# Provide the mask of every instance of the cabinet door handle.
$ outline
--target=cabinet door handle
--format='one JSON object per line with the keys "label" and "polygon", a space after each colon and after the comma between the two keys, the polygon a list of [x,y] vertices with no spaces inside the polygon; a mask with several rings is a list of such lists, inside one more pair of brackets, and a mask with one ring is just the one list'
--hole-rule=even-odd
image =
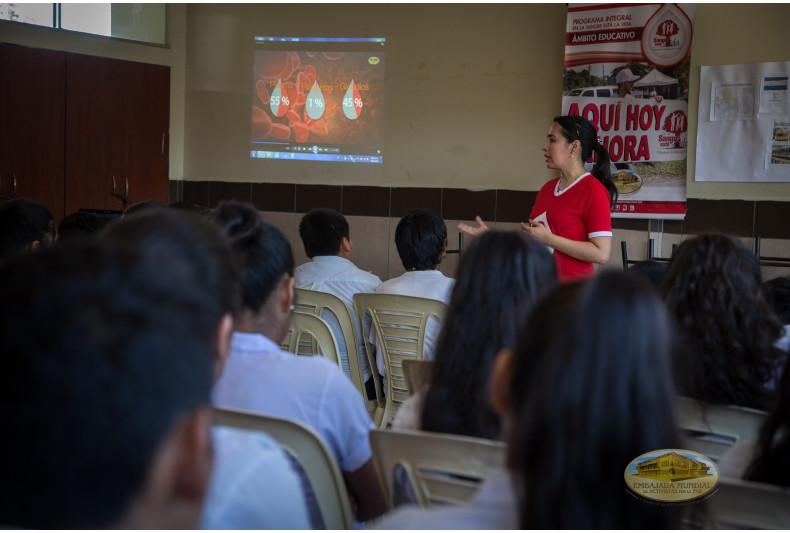
{"label": "cabinet door handle", "polygon": [[17,184],[16,175],[12,172],[13,181],[12,190],[11,194],[8,194],[1,192],[2,188],[2,182],[0,179],[0,198],[7,201],[14,200],[16,195]]}
{"label": "cabinet door handle", "polygon": [[118,199],[124,209],[125,209],[128,202],[129,194],[129,187],[128,178],[125,178],[126,191],[124,195],[117,194],[116,189],[116,182],[114,174],[112,177],[112,182],[113,188],[111,196]]}
{"label": "cabinet door handle", "polygon": [[164,151],[165,143],[166,132],[163,132],[162,139],[162,147],[161,151],[162,155],[164,155]]}

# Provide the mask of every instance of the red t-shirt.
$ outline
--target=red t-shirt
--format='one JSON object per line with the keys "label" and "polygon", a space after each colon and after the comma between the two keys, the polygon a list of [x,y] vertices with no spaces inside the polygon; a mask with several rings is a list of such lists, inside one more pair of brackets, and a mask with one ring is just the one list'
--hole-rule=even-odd
{"label": "red t-shirt", "polygon": [[[550,180],[540,189],[530,216],[532,220],[540,218],[553,234],[576,241],[586,241],[593,237],[612,236],[612,231],[609,192],[591,173],[586,173],[561,192],[557,190],[560,178]],[[593,263],[581,261],[555,250],[554,256],[560,279],[564,282],[593,275]]]}

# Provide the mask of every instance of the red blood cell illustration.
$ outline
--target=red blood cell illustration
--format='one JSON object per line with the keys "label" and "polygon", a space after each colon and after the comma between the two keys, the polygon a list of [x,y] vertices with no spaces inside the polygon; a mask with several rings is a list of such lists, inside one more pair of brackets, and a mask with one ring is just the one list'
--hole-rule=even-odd
{"label": "red blood cell illustration", "polygon": [[324,57],[329,60],[337,60],[343,57],[344,56],[344,52],[323,52]]}
{"label": "red blood cell illustration", "polygon": [[290,138],[291,134],[291,128],[283,124],[273,123],[271,126],[271,130],[270,134],[274,137],[280,139],[286,139]]}
{"label": "red blood cell illustration", "polygon": [[327,127],[317,122],[312,122],[314,123],[310,125],[309,129],[317,133],[323,135],[327,135],[328,131]]}
{"label": "red blood cell illustration", "polygon": [[309,51],[305,53],[307,54],[306,55],[311,58],[315,57],[318,53],[319,52]]}
{"label": "red blood cell illustration", "polygon": [[300,122],[301,120],[299,116],[295,111],[291,110],[290,109],[287,113],[287,117],[289,121],[289,125],[293,127],[295,123]]}
{"label": "red blood cell illustration", "polygon": [[264,105],[269,105],[269,96],[268,92],[266,88],[266,83],[262,80],[258,80],[256,83],[256,87],[259,97]]}
{"label": "red blood cell illustration", "polygon": [[309,90],[310,86],[307,86],[307,78],[303,72],[299,72],[297,78],[297,83],[298,91],[300,92]]}
{"label": "red blood cell illustration", "polygon": [[300,64],[300,59],[298,53],[289,51],[290,52],[287,52],[291,60],[292,68],[295,70],[299,68]]}
{"label": "red blood cell illustration", "polygon": [[268,51],[266,52],[259,52],[255,54],[255,70],[258,75],[264,78],[277,78],[290,61],[286,52],[278,51]]}
{"label": "red blood cell illustration", "polygon": [[309,128],[302,122],[294,124],[294,129],[296,133],[295,138],[296,142],[305,142],[309,135]]}
{"label": "red blood cell illustration", "polygon": [[307,78],[307,83],[311,88],[316,78],[316,68],[312,65],[306,65],[304,72]]}
{"label": "red blood cell illustration", "polygon": [[284,67],[279,76],[282,80],[286,80],[290,79],[291,75],[292,75],[293,69],[290,57],[286,55],[287,59],[286,63]]}
{"label": "red blood cell illustration", "polygon": [[265,111],[256,106],[252,106],[252,130],[251,132],[253,141],[261,141],[266,139],[269,135],[272,129],[272,123],[270,118]]}
{"label": "red blood cell illustration", "polygon": [[303,94],[300,94],[296,97],[296,101],[297,105],[304,105],[307,99],[307,95]]}

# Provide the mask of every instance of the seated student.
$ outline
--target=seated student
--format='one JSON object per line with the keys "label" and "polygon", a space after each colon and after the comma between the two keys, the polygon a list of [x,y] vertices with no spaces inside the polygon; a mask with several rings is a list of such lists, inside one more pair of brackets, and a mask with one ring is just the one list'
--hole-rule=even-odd
{"label": "seated student", "polygon": [[557,285],[557,272],[554,260],[544,245],[525,235],[514,232],[489,231],[477,238],[461,257],[447,315],[436,347],[435,360],[427,387],[417,392],[400,407],[392,424],[395,429],[416,429],[491,439],[501,439],[500,418],[487,403],[489,374],[496,355],[503,348],[512,346],[534,303]]}
{"label": "seated student", "polygon": [[164,210],[168,207],[159,202],[151,200],[145,200],[136,203],[126,208],[122,215],[123,219],[131,216],[154,211]]}
{"label": "seated student", "polygon": [[[675,424],[670,366],[670,330],[668,316],[657,297],[644,282],[621,272],[605,271],[588,280],[561,286],[536,305],[512,350],[502,349],[492,371],[490,391],[491,405],[501,414],[507,447],[507,470],[491,473],[471,501],[461,507],[438,509],[399,508],[376,526],[381,529],[614,529],[673,528],[679,526],[677,508],[644,504],[629,493],[624,485],[623,469],[638,456],[653,450],[677,448],[679,441]],[[644,379],[644,368],[650,368],[651,379]]]}
{"label": "seated student", "polygon": [[42,248],[52,244],[56,238],[56,227],[52,213],[47,207],[37,202],[26,199],[15,199],[0,207],[0,261],[4,260],[14,253]]}
{"label": "seated student", "polygon": [[[200,526],[204,529],[308,529],[310,523],[301,482],[289,458],[272,438],[262,433],[215,426],[212,431],[215,458]],[[228,355],[233,317],[237,316],[241,305],[240,279],[229,243],[221,228],[194,215],[167,210],[156,210],[129,217],[115,224],[102,235],[102,239],[129,244],[166,258],[175,254],[187,261],[196,272],[195,285],[188,290],[198,287],[210,297],[209,305],[204,305],[201,310],[211,328],[220,332],[214,342],[214,382],[220,377]]]}
{"label": "seated student", "polygon": [[351,497],[357,504],[357,519],[363,521],[373,518],[384,512],[386,506],[372,462],[368,433],[373,426],[362,397],[351,382],[336,365],[321,357],[299,357],[281,350],[279,345],[289,330],[293,308],[294,262],[289,242],[279,230],[263,221],[252,206],[231,202],[219,204],[212,216],[213,220],[227,229],[242,273],[243,308],[233,334],[230,354],[223,374],[215,386],[213,395],[216,405],[237,408],[300,421],[314,428],[325,440],[337,459]]}
{"label": "seated student", "polygon": [[[400,220],[396,228],[395,241],[399,256],[406,272],[399,276],[382,283],[375,291],[376,293],[397,294],[427,298],[449,303],[454,280],[445,276],[439,270],[439,266],[446,254],[447,246],[447,233],[446,224],[439,214],[434,211],[425,209],[417,209],[411,211]],[[426,360],[432,360],[441,324],[431,316],[428,321],[424,344],[424,356]],[[379,373],[383,378],[387,375],[383,356],[378,346],[375,330],[371,330],[369,339],[376,352],[376,360]]]}
{"label": "seated student", "polygon": [[641,276],[646,280],[657,290],[659,287],[668,268],[668,264],[667,263],[654,260],[644,260],[633,264],[628,268],[629,272]]}
{"label": "seated student", "polygon": [[680,394],[711,403],[736,405],[766,410],[770,410],[774,402],[773,386],[782,352],[773,346],[782,333],[782,326],[768,306],[760,289],[760,269],[752,253],[726,235],[706,234],[682,243],[674,254],[660,289],[668,308],[678,323],[682,349],[678,353],[677,370],[683,380],[679,384]]}
{"label": "seated student", "polygon": [[785,352],[790,352],[790,275],[783,277],[778,277],[763,283],[763,290],[766,296],[768,303],[783,325],[783,332],[781,338],[777,341],[776,346]]}
{"label": "seated student", "polygon": [[84,213],[79,212],[70,214],[63,218],[58,226],[58,237],[57,241],[60,245],[65,242],[71,242],[93,236],[99,233],[107,224],[107,220],[90,213]]}
{"label": "seated student", "polygon": [[774,409],[770,412],[761,429],[757,439],[741,440],[728,449],[717,465],[721,476],[729,478],[739,478],[782,486],[790,488],[790,434],[788,424],[790,420],[790,378],[788,370],[788,359],[777,387],[778,400]]}
{"label": "seated student", "polygon": [[10,259],[0,270],[0,333],[3,342],[0,422],[3,428],[3,452],[0,456],[0,524],[26,529],[193,529],[198,522],[211,470],[210,422],[211,351],[217,331],[209,327],[201,310],[212,303],[197,287],[192,266],[176,257],[155,255],[109,243],[92,242],[48,249]]}
{"label": "seated student", "polygon": [[[348,307],[354,317],[353,294],[373,292],[381,283],[379,277],[356,267],[352,262],[353,245],[349,235],[349,225],[343,215],[331,209],[314,209],[303,217],[299,226],[299,233],[304,246],[305,254],[312,260],[294,269],[295,287],[330,293],[341,299]],[[321,317],[328,322],[337,340],[341,367],[346,375],[350,377],[347,346],[342,331],[335,315],[326,310]],[[354,326],[357,331],[358,343],[357,349],[369,398],[375,397],[375,390],[362,336],[355,318]]]}
{"label": "seated student", "polygon": [[739,478],[782,486],[790,488],[790,372],[786,365],[778,386],[778,394],[779,400],[762,427],[757,441],[740,441],[731,447],[719,463],[720,472],[722,476]]}

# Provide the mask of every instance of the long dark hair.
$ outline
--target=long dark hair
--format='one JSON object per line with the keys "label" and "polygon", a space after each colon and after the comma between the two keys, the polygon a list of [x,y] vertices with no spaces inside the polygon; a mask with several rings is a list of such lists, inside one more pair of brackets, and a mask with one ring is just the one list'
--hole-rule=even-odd
{"label": "long dark hair", "polygon": [[764,386],[776,375],[776,365],[781,353],[774,345],[781,335],[782,326],[767,304],[761,291],[759,266],[755,267],[753,254],[726,235],[706,234],[682,243],[674,255],[660,288],[669,309],[678,322],[683,349],[676,364],[680,375],[687,378],[679,383],[681,393],[702,401],[719,404],[731,404],[767,410],[771,409],[775,395]]}
{"label": "long dark hair", "polygon": [[672,528],[678,525],[677,509],[644,504],[628,493],[622,475],[628,463],[642,454],[659,449],[678,448],[670,365],[671,337],[669,318],[655,292],[642,280],[625,273],[606,271],[586,281],[563,285],[535,306],[515,347],[509,398],[513,422],[508,438],[508,466],[513,475],[519,503],[521,529],[611,529]]}
{"label": "long dark hair", "polygon": [[617,189],[611,177],[609,152],[603,145],[598,142],[597,131],[594,125],[586,118],[576,115],[554,116],[554,122],[558,124],[566,141],[571,143],[577,140],[581,143],[581,155],[583,163],[588,161],[596,154],[596,161],[590,173],[607,188],[610,196],[610,207],[613,209],[618,197]]}
{"label": "long dark hair", "polygon": [[423,430],[497,439],[501,438],[499,418],[488,405],[488,378],[494,358],[502,347],[513,345],[518,329],[523,323],[534,302],[557,284],[556,266],[546,247],[528,236],[514,232],[489,231],[477,238],[461,257],[447,315],[437,343],[434,369],[423,405],[421,426]]}
{"label": "long dark hair", "polygon": [[786,487],[790,486],[790,358],[788,358],[778,387],[779,399],[777,406],[769,416],[761,430],[753,461],[747,469],[744,478]]}

